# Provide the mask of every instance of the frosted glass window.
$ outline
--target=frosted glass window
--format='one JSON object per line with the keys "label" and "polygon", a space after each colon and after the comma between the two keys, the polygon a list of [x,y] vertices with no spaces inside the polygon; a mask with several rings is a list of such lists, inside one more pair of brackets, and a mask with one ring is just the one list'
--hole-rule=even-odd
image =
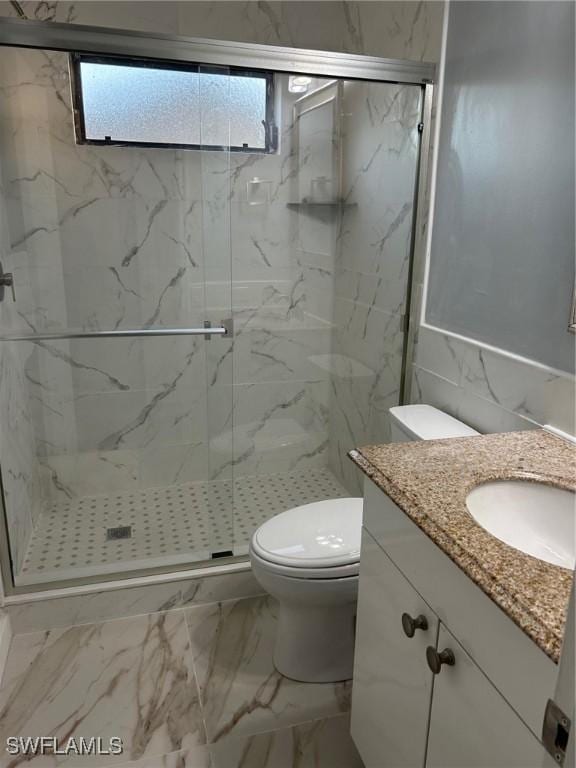
{"label": "frosted glass window", "polygon": [[270,151],[272,115],[272,74],[206,70],[201,67],[156,66],[137,62],[128,64],[115,61],[78,56],[73,59],[76,82],[74,93],[77,118],[76,131],[79,143],[113,144],[127,144],[255,151]]}
{"label": "frosted glass window", "polygon": [[232,143],[240,145],[241,137],[248,141],[249,146],[259,147],[265,145],[265,138],[267,83],[265,78],[230,76],[230,106],[234,119],[231,128],[231,135]]}

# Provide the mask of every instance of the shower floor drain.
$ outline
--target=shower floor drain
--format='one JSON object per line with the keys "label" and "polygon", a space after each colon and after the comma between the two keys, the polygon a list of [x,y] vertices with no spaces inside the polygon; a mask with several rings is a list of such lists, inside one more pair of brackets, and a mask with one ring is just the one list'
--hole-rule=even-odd
{"label": "shower floor drain", "polygon": [[299,472],[240,477],[234,481],[200,482],[81,497],[48,503],[38,519],[16,582],[27,584],[93,575],[160,565],[181,564],[223,556],[246,554],[251,536],[256,528],[275,514],[305,503],[349,495],[328,468],[320,467]]}
{"label": "shower floor drain", "polygon": [[111,540],[128,539],[132,537],[132,526],[118,526],[116,527],[112,527],[107,529],[106,534],[106,539]]}

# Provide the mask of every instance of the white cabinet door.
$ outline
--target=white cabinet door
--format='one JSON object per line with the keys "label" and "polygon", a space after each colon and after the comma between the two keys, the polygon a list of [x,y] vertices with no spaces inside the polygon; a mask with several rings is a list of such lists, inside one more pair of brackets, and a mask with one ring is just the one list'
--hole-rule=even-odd
{"label": "white cabinet door", "polygon": [[[438,629],[438,619],[428,606],[369,534],[364,530],[362,542],[355,660],[352,699],[351,732],[366,768],[424,768],[427,730],[433,676],[427,666],[425,652],[426,645],[435,645]],[[402,628],[402,615],[406,611],[413,619],[421,615],[427,618],[428,630],[416,629],[412,638],[407,637]]]}
{"label": "white cabinet door", "polygon": [[540,768],[543,761],[544,749],[528,728],[480,670],[447,629],[441,623],[437,648],[440,652],[447,648],[453,651],[455,661],[454,666],[442,666],[435,680],[431,714],[426,768]]}

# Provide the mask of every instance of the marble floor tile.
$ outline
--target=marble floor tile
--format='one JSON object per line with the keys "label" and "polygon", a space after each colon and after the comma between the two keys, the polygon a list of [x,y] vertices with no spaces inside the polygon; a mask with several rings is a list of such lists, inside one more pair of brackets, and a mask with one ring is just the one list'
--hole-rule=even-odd
{"label": "marble floor tile", "polygon": [[[157,755],[132,761],[115,764],[113,768],[215,768],[214,759],[211,755],[207,746],[196,746],[189,749],[181,750],[164,755]],[[31,765],[35,768],[57,768],[60,764],[56,757],[44,756],[36,758],[30,762],[23,761],[19,762],[16,758],[6,764],[11,768],[18,766]],[[75,757],[66,763],[66,768],[82,768],[91,765],[86,757]]]}
{"label": "marble floor tile", "polygon": [[[150,757],[150,766],[162,765],[155,756],[193,749],[205,743],[205,734],[194,675],[190,662],[189,638],[183,613],[179,611],[15,636],[0,689],[0,743],[3,747],[8,736],[57,736],[61,743],[71,737],[100,737],[106,741],[113,736],[123,740],[123,754],[116,756],[52,757],[27,760],[0,753],[0,767],[11,768],[24,764],[45,767],[64,763],[71,768],[124,763]],[[203,763],[182,765],[203,768]]]}
{"label": "marble floor tile", "polygon": [[225,739],[211,748],[214,768],[363,768],[362,763],[349,732],[349,719],[347,715],[344,715],[246,737]]}
{"label": "marble floor tile", "polygon": [[115,768],[215,768],[213,760],[210,755],[208,748],[203,746],[198,746],[186,750],[175,752],[165,755],[152,757],[120,764]]}
{"label": "marble floor tile", "polygon": [[192,655],[199,687],[208,741],[213,743],[229,736],[245,736],[317,720],[348,712],[350,705],[350,683],[322,684],[307,684],[295,682],[283,677],[274,669],[272,660],[276,619],[276,604],[270,597],[263,596],[248,599],[195,607],[186,611],[191,640]]}

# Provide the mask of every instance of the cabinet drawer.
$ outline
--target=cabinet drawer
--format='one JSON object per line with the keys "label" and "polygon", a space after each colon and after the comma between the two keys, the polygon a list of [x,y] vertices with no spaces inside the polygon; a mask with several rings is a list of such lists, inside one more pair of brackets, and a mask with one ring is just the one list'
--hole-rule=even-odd
{"label": "cabinet drawer", "polygon": [[365,479],[364,525],[381,547],[454,635],[505,698],[540,739],[546,700],[554,695],[558,666],[456,565],[371,481]]}

